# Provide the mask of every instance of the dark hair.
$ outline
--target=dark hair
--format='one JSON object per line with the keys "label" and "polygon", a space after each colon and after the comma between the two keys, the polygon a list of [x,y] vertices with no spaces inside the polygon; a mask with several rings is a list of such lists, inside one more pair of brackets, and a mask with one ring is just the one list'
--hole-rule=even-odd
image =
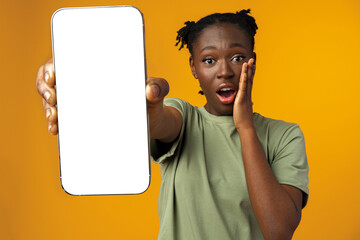
{"label": "dark hair", "polygon": [[241,29],[245,31],[249,36],[251,42],[252,50],[254,49],[254,37],[258,28],[254,18],[247,13],[250,13],[250,9],[246,10],[242,10],[238,12],[234,13],[215,13],[207,16],[199,20],[198,22],[190,21],[185,22],[185,26],[179,30],[176,40],[177,40],[176,47],[181,41],[180,50],[186,45],[191,55],[193,54],[193,44],[196,39],[199,35],[202,30],[208,26],[215,24],[224,23],[230,23],[236,25]]}

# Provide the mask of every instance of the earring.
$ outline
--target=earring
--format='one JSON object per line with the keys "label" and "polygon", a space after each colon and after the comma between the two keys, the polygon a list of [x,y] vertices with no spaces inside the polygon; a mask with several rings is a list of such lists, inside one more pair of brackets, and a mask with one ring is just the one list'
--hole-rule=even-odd
{"label": "earring", "polygon": [[193,73],[193,75],[195,78],[196,80],[198,78],[196,74],[197,73]]}

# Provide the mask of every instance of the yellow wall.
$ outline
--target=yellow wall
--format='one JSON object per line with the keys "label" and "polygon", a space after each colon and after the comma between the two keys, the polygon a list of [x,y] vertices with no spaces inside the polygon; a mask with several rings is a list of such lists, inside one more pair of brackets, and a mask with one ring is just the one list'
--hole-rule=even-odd
{"label": "yellow wall", "polygon": [[299,123],[305,135],[310,169],[310,196],[308,206],[304,209],[302,221],[293,239],[360,239],[360,206],[359,179],[360,159],[357,151],[360,145],[360,109],[359,105],[360,85],[360,2],[356,0],[333,1],[329,0],[305,0],[299,1],[273,0],[238,1],[192,0],[174,1],[156,0],[98,1],[0,0],[0,71],[1,75],[0,104],[0,239],[156,239],[158,229],[157,198],[160,181],[159,166],[152,164],[152,182],[148,192],[138,196],[114,196],[76,197],[68,195],[61,189],[57,144],[57,137],[49,136],[40,98],[35,89],[35,78],[38,67],[51,57],[50,19],[53,12],[60,7],[106,5],[135,5],[143,12],[145,19],[148,75],[166,78],[170,82],[170,96],[182,98],[197,106],[205,103],[203,97],[197,94],[199,88],[188,67],[188,53],[184,51],[179,52],[174,45],[177,30],[188,20],[196,20],[210,13],[240,10],[244,8],[251,8],[259,26],[255,49],[258,59],[254,87],[254,110],[268,117]]}

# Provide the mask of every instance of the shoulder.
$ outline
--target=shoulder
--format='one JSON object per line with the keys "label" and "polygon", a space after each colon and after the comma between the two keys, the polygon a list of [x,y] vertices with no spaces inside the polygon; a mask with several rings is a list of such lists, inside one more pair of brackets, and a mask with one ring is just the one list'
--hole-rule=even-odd
{"label": "shoulder", "polygon": [[254,120],[257,133],[258,136],[263,145],[266,146],[269,152],[269,161],[275,160],[279,156],[290,152],[297,153],[301,155],[305,154],[305,141],[303,133],[300,127],[297,123],[293,123],[275,119],[265,117],[257,113]]}
{"label": "shoulder", "polygon": [[278,138],[278,139],[284,136],[284,134],[297,135],[302,135],[302,131],[297,123],[288,122],[281,120],[265,117],[258,113],[255,113],[254,116],[255,125],[259,135],[268,135],[268,137],[274,138]]}
{"label": "shoulder", "polygon": [[191,104],[184,100],[177,98],[165,98],[164,101],[164,105],[176,108],[182,115],[186,114],[193,109],[194,109],[194,105],[193,107]]}
{"label": "shoulder", "polygon": [[165,98],[164,100],[164,104],[168,105],[177,104],[183,105],[190,104],[186,101],[178,98]]}

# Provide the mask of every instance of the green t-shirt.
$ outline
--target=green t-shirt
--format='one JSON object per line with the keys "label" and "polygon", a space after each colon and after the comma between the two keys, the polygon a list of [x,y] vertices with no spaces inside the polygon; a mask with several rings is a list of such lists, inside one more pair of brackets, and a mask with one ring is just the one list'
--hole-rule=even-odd
{"label": "green t-shirt", "polygon": [[[156,140],[151,140],[151,150],[152,160],[161,164],[161,186],[159,196],[159,213],[160,227],[158,240],[203,240],[264,239],[251,205],[247,188],[241,150],[240,138],[234,124],[232,116],[216,116],[208,113],[204,107],[195,107],[180,99],[169,98],[164,101],[165,105],[174,107],[180,111],[183,119],[183,125],[179,137],[172,143],[167,145]],[[295,186],[304,192],[304,207],[306,203],[308,194],[308,166],[305,148],[304,137],[301,130],[297,124],[266,118],[254,112],[254,120],[256,131],[271,168],[279,183]]]}

